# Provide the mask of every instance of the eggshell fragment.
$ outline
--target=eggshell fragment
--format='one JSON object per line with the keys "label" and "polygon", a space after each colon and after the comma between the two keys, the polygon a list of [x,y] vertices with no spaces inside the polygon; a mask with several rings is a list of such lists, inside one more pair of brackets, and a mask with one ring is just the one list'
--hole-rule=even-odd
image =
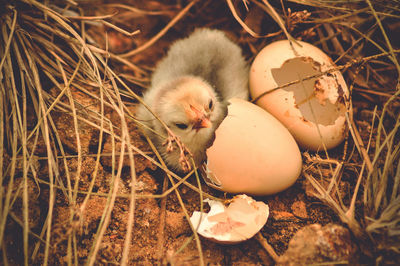
{"label": "eggshell fragment", "polygon": [[233,198],[229,206],[227,207],[221,202],[208,199],[205,200],[209,205],[211,209],[208,213],[205,213],[194,211],[190,219],[194,227],[200,235],[216,242],[228,244],[233,244],[244,241],[254,236],[266,223],[269,215],[269,207],[264,202],[256,201],[250,197],[245,195],[239,195]]}
{"label": "eggshell fragment", "polygon": [[[347,129],[345,116],[346,110],[345,100],[349,95],[348,89],[343,77],[339,71],[331,71],[321,74],[335,67],[331,59],[318,48],[305,42],[297,41],[301,46],[295,43],[291,44],[286,40],[272,43],[261,50],[251,66],[249,80],[251,98],[255,98],[266,92],[271,91],[256,101],[256,104],[268,111],[287,127],[301,147],[306,149],[315,150],[332,148],[340,144],[343,140]],[[300,82],[294,82],[305,78],[309,78]],[[290,83],[294,83],[289,86],[283,86]],[[285,87],[277,89],[280,85]]]}
{"label": "eggshell fragment", "polygon": [[209,180],[208,184],[219,190],[232,193],[244,193],[252,195],[266,195],[279,192],[291,186],[297,179],[301,171],[302,161],[298,146],[290,133],[282,124],[266,111],[254,104],[240,99],[231,99],[228,108],[228,114],[216,131],[216,137],[214,143],[207,151],[208,161],[204,176]]}

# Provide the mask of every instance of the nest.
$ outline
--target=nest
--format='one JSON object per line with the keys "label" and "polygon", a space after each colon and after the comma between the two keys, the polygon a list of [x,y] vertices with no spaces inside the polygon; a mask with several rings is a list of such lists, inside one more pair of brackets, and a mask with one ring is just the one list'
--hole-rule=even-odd
{"label": "nest", "polygon": [[[13,0],[0,2],[1,35],[0,40],[0,252],[4,264],[95,263],[199,263],[231,264],[244,262],[270,264],[279,261],[295,232],[307,224],[332,222],[341,224],[350,230],[354,242],[359,248],[353,262],[395,263],[400,253],[400,128],[399,38],[399,9],[393,1],[339,1],[335,3],[321,0],[261,1],[125,1],[121,3],[58,1]],[[350,88],[354,119],[348,118],[349,134],[344,143],[334,150],[303,154],[303,173],[294,187],[275,196],[263,197],[276,210],[271,223],[267,224],[254,241],[249,241],[238,246],[224,247],[204,242],[190,223],[189,214],[202,206],[203,198],[225,200],[231,197],[206,186],[195,170],[182,177],[168,169],[151,142],[140,135],[138,128],[141,124],[135,117],[136,106],[143,103],[140,96],[149,83],[151,71],[172,41],[189,34],[195,27],[209,27],[222,29],[241,46],[249,62],[267,44],[279,39],[303,40],[318,46],[333,59]],[[296,211],[295,205],[307,204],[308,213],[304,217]],[[183,149],[178,139],[171,139],[169,143]]]}

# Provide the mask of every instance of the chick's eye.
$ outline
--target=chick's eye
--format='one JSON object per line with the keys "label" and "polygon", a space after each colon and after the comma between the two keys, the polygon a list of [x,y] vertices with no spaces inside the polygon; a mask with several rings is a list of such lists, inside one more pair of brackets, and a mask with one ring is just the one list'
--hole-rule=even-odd
{"label": "chick's eye", "polygon": [[178,127],[180,129],[185,129],[189,126],[187,124],[181,123],[177,123],[175,124],[177,128]]}
{"label": "chick's eye", "polygon": [[209,106],[208,106],[210,110],[212,109],[214,104],[212,98],[209,102]]}

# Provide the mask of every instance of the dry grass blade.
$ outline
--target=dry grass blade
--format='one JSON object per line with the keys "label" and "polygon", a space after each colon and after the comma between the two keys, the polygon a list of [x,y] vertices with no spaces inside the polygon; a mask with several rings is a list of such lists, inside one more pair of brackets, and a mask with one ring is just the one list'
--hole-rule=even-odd
{"label": "dry grass blade", "polygon": [[[54,216],[53,212],[56,192],[60,189],[70,205],[68,223],[71,227],[67,236],[66,260],[68,264],[79,264],[78,245],[80,228],[89,203],[93,194],[108,198],[95,235],[91,251],[87,259],[89,266],[95,263],[106,231],[112,218],[111,216],[117,197],[130,198],[127,232],[120,264],[129,264],[128,255],[132,245],[132,240],[136,198],[161,198],[175,191],[183,183],[200,192],[201,201],[203,196],[213,197],[201,191],[201,187],[197,188],[186,182],[191,173],[181,178],[132,144],[127,123],[127,117],[134,117],[122,100],[120,85],[124,87],[130,96],[142,101],[108,66],[107,59],[109,52],[86,43],[86,34],[82,26],[82,32],[77,31],[77,25],[72,26],[65,16],[36,1],[21,1],[21,3],[29,3],[34,7],[30,12],[44,15],[48,20],[39,18],[42,16],[23,14],[24,24],[17,26],[33,28],[28,39],[24,31],[18,32],[17,38],[7,38],[4,54],[8,54],[9,47],[13,47],[21,73],[29,73],[22,82],[26,82],[30,97],[35,106],[37,122],[30,131],[24,131],[24,118],[17,119],[18,112],[13,112],[15,126],[19,120],[19,127],[6,127],[6,132],[2,131],[2,136],[23,136],[8,130],[20,128],[25,135],[21,142],[33,141],[36,148],[38,138],[42,137],[46,143],[46,154],[44,158],[49,166],[48,171],[48,180],[40,178],[36,181],[49,187],[49,211],[39,237],[46,235],[44,249],[41,242],[36,243],[32,256],[28,254],[28,226],[26,184],[24,188],[24,213],[25,264],[28,264],[30,256],[35,261],[40,250],[44,250],[43,264],[48,265],[52,259],[50,255],[53,251],[52,240]],[[89,125],[99,130],[101,144],[104,133],[112,137],[112,182],[109,193],[92,192],[99,172],[101,153],[101,145],[97,145],[97,150],[94,175],[87,190],[80,189],[83,162],[82,125]],[[142,156],[164,169],[171,177],[177,178],[178,182],[171,181],[174,185],[161,195],[135,195],[136,174],[134,156]],[[53,114],[59,112],[71,116],[76,155],[69,158],[64,148],[63,137],[59,132],[59,124],[52,118]],[[117,154],[128,153],[132,188],[130,195],[122,195],[117,191],[120,187],[124,156],[120,156],[116,164]],[[99,113],[81,106],[80,102],[75,98],[77,90],[100,102]],[[14,156],[10,167],[7,171],[9,176],[14,176],[18,147],[18,139],[14,138],[10,141]],[[122,123],[117,125],[104,116],[105,107],[116,111]],[[28,176],[29,165],[26,165],[30,157],[26,149],[22,149],[24,176]],[[11,202],[15,201],[9,189],[4,206],[9,206],[1,210],[8,214]],[[167,28],[172,26],[196,2],[194,1],[183,10]],[[71,158],[76,158],[77,168],[72,173],[69,169]],[[88,85],[99,88],[99,93],[93,93],[84,87]],[[94,21],[95,17],[78,16],[73,19]],[[2,219],[0,224],[1,240],[5,227],[6,219]],[[52,86],[44,88],[41,82],[42,77]],[[54,41],[54,36],[66,42],[63,46]],[[116,152],[116,141],[121,144],[120,152]],[[196,236],[196,241],[201,255],[200,239]],[[1,64],[5,66],[9,63],[4,56]],[[81,195],[86,195],[82,203],[77,204]],[[126,60],[118,56],[111,57],[122,62]],[[60,179],[60,172],[64,172],[65,180]],[[25,107],[21,116],[25,118],[27,111]],[[14,99],[19,94],[14,86]],[[13,187],[13,179],[9,179],[9,186]],[[117,135],[115,129],[122,130]],[[181,200],[182,209],[186,207]],[[14,35],[14,29],[8,33]],[[18,22],[14,19],[13,27]],[[114,25],[107,25],[117,30]],[[53,23],[50,27],[48,19]],[[58,169],[59,165],[65,169]]]}
{"label": "dry grass blade", "polygon": [[232,0],[226,0],[229,7],[233,15],[240,25],[252,36],[258,38],[264,37],[266,36],[261,36],[257,33],[255,32],[247,26],[245,22],[241,19],[237,13],[235,8],[232,2]]}
{"label": "dry grass blade", "polygon": [[[251,101],[255,103],[262,97],[279,89],[284,88],[290,86],[294,84],[300,83],[307,80],[320,77],[329,73],[334,72],[340,70],[344,70],[352,66],[357,65],[361,65],[367,63],[367,62],[380,57],[388,56],[389,54],[390,53],[384,51],[383,53],[378,54],[358,59],[359,60],[354,60],[343,65],[338,65],[340,66],[333,67],[325,71],[320,73],[321,74],[312,75],[281,85],[277,87],[264,92],[257,96],[253,99]],[[400,49],[398,49],[393,52],[397,53],[400,53]],[[393,97],[396,99],[397,95]]]}
{"label": "dry grass blade", "polygon": [[[333,209],[338,214],[342,221],[346,223],[361,243],[362,252],[371,256],[375,252],[391,248],[399,250],[398,246],[394,244],[396,237],[392,233],[397,231],[396,224],[398,218],[395,213],[396,209],[393,204],[397,201],[398,192],[396,176],[395,163],[398,159],[398,146],[393,144],[398,137],[400,117],[395,117],[392,128],[384,128],[384,121],[388,119],[386,115],[388,106],[397,100],[399,94],[397,90],[392,95],[388,95],[388,99],[383,108],[382,113],[379,118],[376,135],[373,134],[376,124],[374,120],[377,112],[375,108],[368,144],[365,148],[363,142],[354,119],[346,113],[347,120],[353,140],[363,159],[350,202],[349,207],[343,204],[342,198],[337,187],[333,190],[337,192],[337,198],[331,195],[332,182],[337,179],[334,175],[330,176],[331,180],[330,185],[326,188],[306,171],[304,174],[318,192],[318,197]],[[377,49],[397,67],[397,60],[393,58],[393,54],[397,54],[387,38],[377,14],[368,0],[367,2],[370,10],[378,23],[368,29],[368,34],[362,32],[354,25],[350,26],[345,22],[339,24],[362,36],[345,52],[347,53],[363,39]],[[331,23],[365,12],[366,8],[357,11],[348,13],[344,15],[321,19],[320,22]],[[364,218],[360,220],[355,214],[360,211],[356,205],[359,190],[364,192]],[[389,49],[385,50],[381,43],[373,39],[375,35],[375,25],[381,26],[381,32]],[[358,67],[373,61],[371,57],[360,57],[359,64],[347,54],[352,61],[345,64],[354,64]],[[375,143],[374,156],[369,150],[371,143]],[[321,1],[309,1],[308,3],[313,5]],[[391,244],[384,244],[382,239],[387,239]],[[391,227],[388,230],[384,230],[385,226]],[[340,59],[346,58],[341,54]],[[372,238],[373,244],[369,243]],[[364,168],[368,169],[366,174]],[[394,189],[389,186],[394,185]],[[380,95],[383,93],[375,92]]]}
{"label": "dry grass blade", "polygon": [[[368,146],[364,146],[361,135],[355,120],[346,113],[346,117],[354,143],[362,157],[362,161],[359,166],[360,168],[348,206],[344,205],[338,188],[336,186],[333,192],[337,191],[337,197],[331,195],[331,185],[327,188],[306,170],[304,175],[318,192],[318,197],[334,210],[339,216],[343,222],[347,224],[359,241],[362,252],[369,257],[379,256],[385,252],[400,251],[398,234],[399,230],[398,202],[399,192],[399,170],[398,166],[400,145],[398,144],[400,121],[399,114],[389,115],[387,110],[398,103],[399,92],[397,87],[390,95],[377,91],[371,93],[387,97],[380,112],[376,106],[375,108],[370,126]],[[375,11],[370,1],[366,0],[369,10],[377,22],[365,32],[360,30],[354,25],[349,25],[346,21],[338,23],[361,37],[350,47],[352,49],[361,42],[361,38],[376,50],[380,51],[386,62],[391,62],[394,70],[398,69],[398,60],[392,56],[398,55],[398,51],[393,48],[383,28],[380,19],[386,14]],[[352,60],[346,64],[354,64],[358,68],[362,65],[368,65],[374,61],[371,57],[365,56],[357,60],[353,59],[347,49],[347,56],[339,55],[342,60],[347,57]],[[362,12],[349,13],[345,15],[319,20],[323,22],[337,23],[345,17],[349,17],[366,12],[365,7]],[[388,48],[387,51],[380,41],[376,40],[375,24],[381,28],[381,33]],[[359,191],[363,191],[362,204],[359,199]],[[332,174],[330,184],[337,178]],[[360,217],[360,211],[365,215]],[[351,89],[353,91],[353,82]],[[355,63],[359,60],[359,64]]]}
{"label": "dry grass blade", "polygon": [[[181,196],[178,190],[179,189],[174,189],[176,195],[178,199],[179,203],[183,210],[186,219],[189,224],[192,231],[193,232],[199,254],[200,261],[199,263],[200,265],[204,265],[204,259],[201,245],[199,235],[198,235],[196,230],[190,220],[190,217],[184,204]],[[156,155],[159,160],[164,168],[168,168],[167,167],[161,156],[150,139],[150,138],[146,136],[146,138]],[[172,185],[174,186],[176,185],[172,177],[169,173],[166,173]],[[200,197],[202,197],[202,194],[200,189],[199,192]],[[193,169],[197,169],[195,167],[195,165]],[[192,161],[194,165],[194,161],[192,160]]]}
{"label": "dry grass blade", "polygon": [[11,33],[7,34],[7,28],[6,30],[7,25],[5,24],[3,24],[2,31],[3,35],[6,39],[6,43],[4,51],[2,52],[4,55],[1,60],[0,63],[0,71],[2,70],[3,66],[4,63],[7,57],[8,56],[4,56],[9,53],[10,46],[12,41],[14,32],[15,30],[17,16],[17,12],[18,11],[14,10],[14,14],[11,27],[10,28],[10,32]]}
{"label": "dry grass blade", "polygon": [[[122,168],[123,158],[125,157],[120,156],[117,169],[115,169],[115,154],[112,161],[113,163],[113,170],[117,170],[117,174],[113,174],[112,183],[110,188],[110,192],[106,207],[104,210],[103,214],[96,237],[89,256],[87,264],[90,265],[94,265],[98,251],[101,245],[102,239],[109,224],[111,216],[112,211],[114,206],[117,193],[120,182],[120,177]],[[121,153],[123,154],[125,150],[126,143],[123,137],[121,145]],[[115,143],[114,138],[112,141],[114,149],[115,147]]]}
{"label": "dry grass blade", "polygon": [[[376,244],[377,249],[388,250],[393,249],[400,251],[398,239],[400,230],[399,225],[400,218],[399,215],[399,206],[400,193],[399,189],[400,175],[400,143],[394,145],[394,141],[400,130],[400,117],[398,116],[394,129],[390,130],[379,148],[379,151],[374,159],[374,163],[375,171],[368,175],[364,191],[365,216],[366,230],[371,236]],[[383,159],[383,166],[377,162],[379,157]],[[382,150],[386,150],[384,154]],[[381,120],[385,118],[381,117]]]}
{"label": "dry grass blade", "polygon": [[142,51],[148,48],[152,45],[159,39],[174,25],[189,11],[191,7],[195,5],[199,0],[193,0],[184,8],[159,32],[152,38],[147,42],[141,46],[127,53],[121,55],[121,57],[130,57],[141,52]]}
{"label": "dry grass blade", "polygon": [[[46,234],[43,263],[44,265],[48,264],[52,231],[53,209],[53,203],[55,199],[55,187],[57,182],[69,199],[72,206],[76,205],[82,161],[82,150],[80,142],[80,127],[78,122],[81,118],[75,105],[76,101],[71,92],[71,87],[78,83],[85,81],[88,76],[103,87],[95,57],[87,47],[84,40],[72,27],[68,25],[60,14],[35,1],[28,2],[38,9],[31,11],[41,13],[55,20],[54,27],[50,28],[44,23],[36,21],[36,17],[24,16],[28,25],[32,19],[36,24],[35,31],[31,31],[31,37],[40,43],[32,42],[26,38],[24,32],[18,32],[18,38],[13,38],[17,12],[14,10],[13,28],[4,40],[6,40],[6,49],[2,51],[3,56],[1,62],[1,72],[7,64],[6,73],[13,73],[10,57],[9,48],[13,45],[18,64],[17,66],[21,69],[19,78],[22,85],[26,84],[26,88],[22,86],[23,109],[14,111],[14,130],[19,129],[19,133],[1,131],[2,141],[4,136],[10,137],[15,136],[9,143],[13,143],[12,150],[13,157],[11,167],[5,173],[12,178],[8,181],[9,189],[5,198],[3,213],[0,225],[0,245],[3,245],[3,236],[5,223],[12,199],[11,195],[17,155],[17,139],[21,137],[22,147],[22,157],[24,177],[23,201],[24,205],[24,253],[25,264],[28,264],[28,222],[27,187],[26,182],[30,167],[28,163],[31,158],[27,151],[27,141],[34,135],[36,144],[38,134],[34,133],[40,131],[46,143],[47,151],[49,183],[49,209],[45,225],[40,235]],[[51,134],[54,134],[63,155],[63,146],[51,117],[51,112],[61,101],[65,94],[69,100],[69,107],[74,126],[78,155],[78,168],[73,177],[69,174],[65,155],[63,159],[67,176],[67,188],[57,176],[58,170],[55,161]],[[76,51],[75,55],[70,56],[69,51],[65,52],[55,43],[47,40],[49,36],[40,29],[44,29],[62,38],[66,37],[65,31],[78,41],[70,44],[69,48]],[[48,96],[42,85],[40,76],[43,72],[61,92],[48,108],[47,104]],[[34,104],[38,122],[30,133],[26,129],[27,114],[26,105],[26,91],[29,91],[29,97]],[[68,250],[67,258],[70,263],[73,259],[77,264],[76,236],[74,232],[68,238]],[[2,83],[1,101],[5,102],[16,103],[10,106],[19,106],[18,101],[19,95],[15,85],[11,86],[14,92],[13,98],[4,98],[5,94],[4,83]],[[135,203],[135,195],[131,194],[131,214]],[[132,149],[129,147],[129,156],[133,166],[133,158]],[[132,183],[135,183],[135,168],[132,167]],[[132,228],[133,216],[130,217],[128,232]],[[3,159],[4,151],[2,147],[1,152],[1,164],[3,167]],[[71,69],[69,65],[75,65],[76,61],[77,65],[76,69]],[[3,184],[3,168],[1,171],[1,184]],[[129,143],[129,134],[125,131],[125,135]],[[103,107],[99,117],[103,117],[104,109]],[[8,80],[15,80],[12,76],[7,76]],[[74,179],[74,188],[72,188],[71,178]],[[103,128],[103,119],[101,118],[100,127]],[[71,207],[71,218],[75,212]],[[6,111],[9,104],[4,104],[5,109]],[[7,123],[1,118],[2,125]],[[97,156],[97,165],[101,156]],[[36,246],[34,253],[38,251],[38,246]],[[58,82],[63,80],[63,86]],[[6,130],[12,128],[6,126]],[[117,95],[118,100],[122,97]],[[6,30],[4,25],[2,31]],[[27,77],[23,73],[28,73]],[[112,210],[112,205],[108,210]],[[128,241],[126,246],[130,246]]]}
{"label": "dry grass blade", "polygon": [[286,28],[285,24],[283,20],[277,12],[270,3],[266,0],[262,0],[265,6],[263,9],[268,13],[269,13],[271,17],[272,17],[282,30],[285,34],[287,39],[296,43],[296,41],[289,33]]}
{"label": "dry grass blade", "polygon": [[366,0],[366,1],[372,12],[381,30],[382,34],[389,49],[390,55],[391,53],[391,58],[395,65],[397,69],[398,73],[399,76],[400,74],[400,66],[398,62],[397,58],[394,52],[394,50],[390,41],[382,25],[382,23],[375,10],[372,5],[371,1],[370,0]]}
{"label": "dry grass blade", "polygon": [[141,9],[126,5],[122,4],[105,4],[105,7],[114,7],[123,9],[128,10],[134,13],[144,15],[150,15],[154,16],[158,15],[162,15],[168,12],[168,11],[163,10],[157,11],[153,11],[141,10]]}
{"label": "dry grass blade", "polygon": [[[115,92],[118,97],[118,107],[120,111],[120,115],[122,127],[122,131],[127,143],[127,147],[129,156],[130,166],[131,184],[136,184],[136,172],[133,153],[131,148],[131,140],[129,131],[125,116],[123,105],[117,86],[114,79],[111,79]],[[121,265],[128,265],[128,256],[130,248],[133,227],[134,221],[135,205],[136,201],[136,192],[133,187],[131,190],[129,209],[129,215],[127,225],[127,232],[125,240],[124,245],[121,262]],[[120,156],[123,160],[124,157]]]}
{"label": "dry grass blade", "polygon": [[[264,250],[250,241],[233,247],[221,247],[216,244],[205,245],[190,222],[190,212],[198,208],[203,212],[203,198],[219,200],[224,195],[211,189],[206,191],[188,150],[167,128],[166,143],[181,150],[183,163],[193,169],[182,177],[167,168],[161,156],[149,140],[141,139],[137,131],[143,124],[134,117],[137,104],[144,104],[139,94],[150,81],[149,72],[169,43],[163,37],[167,32],[188,34],[196,26],[212,26],[236,35],[246,57],[252,59],[267,42],[284,38],[304,40],[322,47],[339,65],[323,73],[297,80],[265,92],[254,98],[253,103],[272,91],[337,71],[343,72],[345,79],[351,83],[350,90],[353,98],[346,101],[348,109],[346,116],[350,132],[345,144],[331,151],[324,150],[314,154],[304,153],[303,178],[296,183],[297,188],[265,199],[275,202],[285,196],[285,205],[297,189],[302,194],[300,200],[312,204],[312,192],[336,213],[339,219],[326,208],[320,215],[330,221],[340,220],[349,227],[366,258],[378,261],[400,253],[400,121],[399,110],[400,88],[394,85],[400,71],[398,56],[400,52],[394,31],[400,17],[396,2],[362,0],[342,1],[309,0],[271,1],[262,0],[239,1],[248,12],[244,21],[234,1],[187,1],[184,7],[181,1],[140,1],[131,5],[115,4],[88,5],[85,1],[0,0],[0,155],[0,254],[3,265],[14,264],[115,264],[128,265],[146,258],[149,263],[183,263],[197,263],[204,264],[243,263],[239,255],[250,251],[249,261],[266,264]],[[324,221],[310,215],[303,222],[293,222],[283,237],[275,229],[281,221],[274,219],[257,235],[257,239],[274,261],[278,261],[294,232],[306,224]],[[277,32],[260,36],[270,25],[276,25]],[[160,179],[165,178],[163,188],[158,187]],[[264,235],[267,230],[273,230],[273,236]],[[147,106],[156,120],[160,118]],[[35,221],[37,208],[42,212]],[[19,244],[16,250],[10,239]],[[235,256],[218,260],[227,254]],[[306,205],[314,210],[320,207]],[[351,115],[351,105],[356,116]],[[305,182],[309,183],[303,192]],[[294,212],[293,206],[286,206]]]}
{"label": "dry grass blade", "polygon": [[100,21],[105,25],[107,25],[107,26],[116,30],[119,32],[120,32],[128,36],[134,36],[140,33],[140,30],[136,30],[132,32],[128,32],[118,27],[113,24],[103,20]]}

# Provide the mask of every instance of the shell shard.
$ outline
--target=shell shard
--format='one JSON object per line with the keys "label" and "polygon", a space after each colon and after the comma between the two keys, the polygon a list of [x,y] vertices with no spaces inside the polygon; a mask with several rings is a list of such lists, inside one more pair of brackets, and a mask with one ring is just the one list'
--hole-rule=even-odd
{"label": "shell shard", "polygon": [[225,206],[222,202],[208,199],[204,200],[209,204],[210,210],[208,213],[194,212],[190,219],[197,232],[204,237],[216,242],[232,244],[244,241],[254,236],[266,223],[269,215],[269,206],[260,201],[256,201],[250,197],[243,194],[233,198],[228,206]]}

